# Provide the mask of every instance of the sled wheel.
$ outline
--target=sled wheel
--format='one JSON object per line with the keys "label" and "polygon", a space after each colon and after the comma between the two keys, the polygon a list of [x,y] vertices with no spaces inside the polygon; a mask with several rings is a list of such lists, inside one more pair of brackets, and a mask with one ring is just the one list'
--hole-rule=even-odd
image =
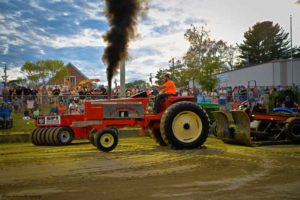
{"label": "sled wheel", "polygon": [[37,132],[41,129],[39,128],[35,128],[32,132],[31,137],[31,141],[34,145],[38,145],[36,137]]}
{"label": "sled wheel", "polygon": [[104,129],[97,133],[95,135],[95,144],[98,149],[104,152],[109,152],[111,151],[117,146],[118,142],[118,136],[116,131],[112,129]]}
{"label": "sled wheel", "polygon": [[288,138],[294,143],[300,143],[300,120],[295,120],[291,122],[290,122],[287,127],[286,132]]}
{"label": "sled wheel", "polygon": [[168,145],[163,139],[161,135],[160,129],[156,128],[155,129],[149,130],[149,133],[150,135],[156,142],[158,144],[161,146],[166,146]]}
{"label": "sled wheel", "polygon": [[167,108],[163,115],[161,119],[160,127],[160,131],[163,139],[169,143],[173,148],[178,149],[189,149],[196,148],[202,145],[206,140],[208,136],[209,130],[209,120],[204,110],[200,107],[191,102],[179,102],[174,104]]}

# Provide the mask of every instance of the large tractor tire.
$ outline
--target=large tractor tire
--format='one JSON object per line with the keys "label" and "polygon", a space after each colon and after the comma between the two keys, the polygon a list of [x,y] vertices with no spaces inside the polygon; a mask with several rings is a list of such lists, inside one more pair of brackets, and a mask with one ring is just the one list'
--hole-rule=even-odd
{"label": "large tractor tire", "polygon": [[168,145],[163,139],[161,135],[160,129],[156,128],[155,128],[151,130],[149,130],[149,134],[156,142],[158,144],[161,146],[166,146]]}
{"label": "large tractor tire", "polygon": [[53,135],[56,129],[58,129],[58,127],[50,127],[46,133],[46,141],[47,145],[51,146],[55,145],[53,137]]}
{"label": "large tractor tire", "polygon": [[53,145],[51,143],[51,139],[49,138],[50,134],[53,129],[52,127],[48,128],[45,129],[47,129],[45,133],[45,145],[49,145],[47,146]]}
{"label": "large tractor tire", "polygon": [[88,138],[90,142],[93,146],[96,146],[95,141],[95,135],[97,132],[98,131],[94,128],[91,130],[90,130]]}
{"label": "large tractor tire", "polygon": [[37,134],[37,139],[38,145],[45,145],[46,141],[45,143],[45,132],[48,130],[45,128],[41,128],[41,129]]}
{"label": "large tractor tire", "polygon": [[73,141],[73,137],[74,138],[72,129],[71,129],[67,127],[60,127],[56,129],[55,129],[52,135],[53,135],[53,139],[54,145],[58,146],[63,145],[68,145]]}
{"label": "large tractor tire", "polygon": [[42,131],[40,133],[40,141],[41,143],[39,144],[43,145],[47,145],[46,139],[48,128],[42,128]]}
{"label": "large tractor tire", "polygon": [[117,132],[113,129],[106,128],[106,129],[101,130],[100,132],[96,133],[94,139],[95,139],[94,143],[98,149],[104,152],[109,152],[111,151],[117,146],[118,142],[118,136]]}
{"label": "large tractor tire", "polygon": [[37,138],[36,139],[37,132],[41,129],[39,128],[35,128],[32,132],[31,137],[31,141],[34,145],[38,145]]}
{"label": "large tractor tire", "polygon": [[55,140],[55,135],[56,131],[60,129],[60,127],[53,127],[51,131],[50,133],[49,131],[48,140],[51,144],[53,146],[60,145],[59,141],[57,139],[57,144]]}
{"label": "large tractor tire", "polygon": [[40,138],[41,132],[45,129],[41,128],[38,128],[34,135],[36,143],[36,145],[40,146],[41,144],[42,146]]}
{"label": "large tractor tire", "polygon": [[290,122],[287,127],[286,130],[287,137],[294,143],[300,143],[300,120],[295,120],[291,122]]}
{"label": "large tractor tire", "polygon": [[202,108],[191,102],[183,101],[185,102],[179,102],[174,104],[167,108],[162,117],[160,125],[160,130],[163,140],[169,144],[172,148],[179,149],[190,149],[200,147],[206,140],[208,136],[209,130],[209,120],[206,113]]}
{"label": "large tractor tire", "polygon": [[72,140],[73,142],[74,137],[72,129],[71,129],[67,127],[62,127],[59,132],[59,140],[61,145],[67,145],[71,144]]}

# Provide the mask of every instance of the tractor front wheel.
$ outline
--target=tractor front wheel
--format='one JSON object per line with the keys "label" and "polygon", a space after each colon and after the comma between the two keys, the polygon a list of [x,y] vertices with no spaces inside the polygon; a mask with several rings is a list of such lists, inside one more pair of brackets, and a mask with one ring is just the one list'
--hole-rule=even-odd
{"label": "tractor front wheel", "polygon": [[206,140],[208,136],[209,130],[209,120],[206,113],[202,108],[191,102],[179,102],[174,104],[167,108],[163,115],[161,119],[160,127],[160,131],[163,139],[172,147],[176,149],[190,149],[200,147]]}
{"label": "tractor front wheel", "polygon": [[109,152],[111,151],[117,146],[118,142],[118,136],[117,132],[113,129],[107,129],[109,128],[105,129],[104,129],[99,132],[95,134],[95,139],[94,143],[98,149],[104,152]]}

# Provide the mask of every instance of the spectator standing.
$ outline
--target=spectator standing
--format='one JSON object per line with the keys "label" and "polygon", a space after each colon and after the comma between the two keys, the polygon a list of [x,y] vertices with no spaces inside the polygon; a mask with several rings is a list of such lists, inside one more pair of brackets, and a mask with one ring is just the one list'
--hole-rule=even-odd
{"label": "spectator standing", "polygon": [[16,113],[21,111],[22,104],[20,99],[19,99],[15,96],[13,99],[12,104],[14,111],[15,113],[16,111]]}
{"label": "spectator standing", "polygon": [[28,112],[29,111],[32,115],[34,108],[34,100],[30,97],[29,97],[26,102]]}
{"label": "spectator standing", "polygon": [[10,107],[9,106],[8,107],[6,103],[2,103],[0,109],[0,120],[3,121],[3,124],[5,128],[7,124],[10,120],[11,118],[11,113],[12,111]]}
{"label": "spectator standing", "polygon": [[50,105],[50,110],[49,114],[52,115],[56,115],[58,113],[57,108],[57,107],[52,101]]}
{"label": "spectator standing", "polygon": [[78,114],[78,106],[73,99],[72,101],[71,99],[71,102],[68,109],[70,114]]}
{"label": "spectator standing", "polygon": [[58,105],[57,104],[57,108],[58,114],[65,114],[67,112],[67,108],[63,102],[64,101],[60,101]]}

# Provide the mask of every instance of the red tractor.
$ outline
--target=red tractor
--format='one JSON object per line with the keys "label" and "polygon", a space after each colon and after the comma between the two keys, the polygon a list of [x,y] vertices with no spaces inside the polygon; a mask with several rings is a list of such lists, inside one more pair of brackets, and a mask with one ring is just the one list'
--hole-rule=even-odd
{"label": "red tractor", "polygon": [[127,126],[136,127],[140,127],[144,130],[150,130],[151,134],[158,143],[163,146],[168,145],[176,149],[187,149],[196,148],[200,146],[205,142],[209,132],[209,120],[207,114],[201,107],[196,105],[194,97],[187,97],[171,96],[160,103],[158,114],[150,114],[148,108],[150,100],[145,91],[131,98],[102,100],[94,100],[86,101],[84,105],[84,113],[75,115],[65,115],[43,116],[37,118],[36,124],[37,128],[32,133],[32,142],[36,145],[66,145],[71,143],[73,139],[89,139],[100,151],[108,152],[114,149],[118,143],[118,129]]}

